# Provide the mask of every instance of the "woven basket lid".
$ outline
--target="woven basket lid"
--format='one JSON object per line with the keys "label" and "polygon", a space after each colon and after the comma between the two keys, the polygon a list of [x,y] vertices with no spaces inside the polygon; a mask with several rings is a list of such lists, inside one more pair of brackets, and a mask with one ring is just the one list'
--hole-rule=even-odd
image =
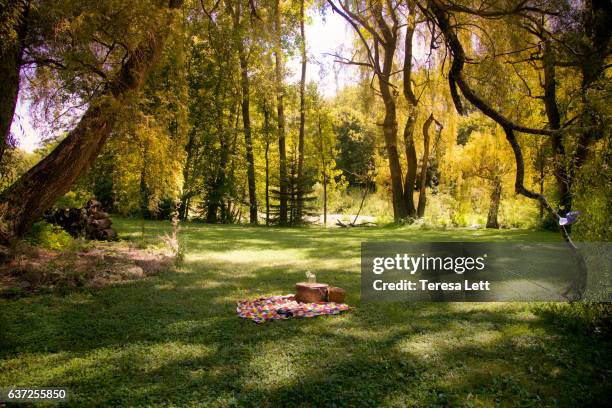
{"label": "woven basket lid", "polygon": [[326,288],[330,285],[323,283],[312,283],[304,282],[300,282],[296,284],[296,286],[300,286],[312,288]]}

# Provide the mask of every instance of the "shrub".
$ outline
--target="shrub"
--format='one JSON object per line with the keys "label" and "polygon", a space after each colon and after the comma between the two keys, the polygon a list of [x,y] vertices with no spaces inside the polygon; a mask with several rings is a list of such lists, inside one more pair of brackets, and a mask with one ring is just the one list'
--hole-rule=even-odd
{"label": "shrub", "polygon": [[44,221],[40,221],[35,223],[34,223],[30,231],[26,237],[27,241],[34,245],[53,250],[62,250],[68,248],[73,243],[73,238],[65,231],[61,227],[53,225]]}
{"label": "shrub", "polygon": [[612,305],[608,303],[592,302],[570,304],[566,303],[552,303],[540,304],[534,307],[534,313],[542,317],[547,320],[555,326],[572,333],[580,333],[587,336],[595,334],[607,338],[612,337]]}

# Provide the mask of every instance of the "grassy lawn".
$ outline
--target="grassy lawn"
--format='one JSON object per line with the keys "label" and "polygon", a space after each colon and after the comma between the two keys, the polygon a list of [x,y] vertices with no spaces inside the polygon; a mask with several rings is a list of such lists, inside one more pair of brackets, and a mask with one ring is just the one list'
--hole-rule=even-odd
{"label": "grassy lawn", "polygon": [[[555,234],[524,231],[426,231],[394,228],[318,229],[276,229],[192,224],[182,227],[187,247],[186,261],[177,273],[166,273],[139,281],[63,296],[47,295],[0,301],[0,386],[67,386],[73,405],[137,406],[150,405],[179,406],[497,406],[602,406],[610,392],[611,346],[596,339],[562,332],[531,311],[531,305],[516,303],[359,303],[359,253],[361,241],[401,240],[424,241],[475,240],[542,241],[558,240]],[[275,322],[258,325],[235,317],[235,300],[291,292],[295,282],[303,280],[306,269],[316,273],[318,280],[346,288],[353,311],[341,316]],[[140,221],[116,220],[115,224],[122,237],[137,241],[141,239]],[[169,223],[146,222],[146,239],[154,243]]]}

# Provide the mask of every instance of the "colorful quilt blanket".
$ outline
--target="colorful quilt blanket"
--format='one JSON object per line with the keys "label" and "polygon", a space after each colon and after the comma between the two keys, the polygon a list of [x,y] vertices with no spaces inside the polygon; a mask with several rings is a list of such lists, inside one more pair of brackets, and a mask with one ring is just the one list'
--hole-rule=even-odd
{"label": "colorful quilt blanket", "polygon": [[297,317],[313,317],[321,315],[335,315],[345,311],[349,310],[349,305],[331,302],[313,303],[300,303],[296,301],[294,295],[287,295],[285,296],[277,296],[265,297],[252,300],[241,300],[237,302],[237,315],[245,319],[250,319],[257,323],[263,323],[267,321],[292,318]]}

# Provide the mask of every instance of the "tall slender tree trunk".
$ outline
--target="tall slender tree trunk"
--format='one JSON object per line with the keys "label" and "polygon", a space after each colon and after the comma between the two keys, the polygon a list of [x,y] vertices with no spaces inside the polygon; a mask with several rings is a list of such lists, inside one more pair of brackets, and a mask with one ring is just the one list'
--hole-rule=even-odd
{"label": "tall slender tree trunk", "polygon": [[391,178],[391,185],[394,216],[394,221],[399,222],[408,216],[406,205],[403,192],[402,174],[397,143],[397,134],[398,130],[395,98],[392,93],[389,81],[391,77],[395,47],[395,41],[390,41],[383,46],[384,54],[383,68],[382,73],[378,75],[380,89],[385,108],[385,114],[383,124],[383,132],[388,159]]}
{"label": "tall slender tree trunk", "polygon": [[490,205],[487,218],[486,228],[499,229],[498,214],[500,205],[502,189],[502,184],[501,179],[497,177],[494,180],[490,198]]}
{"label": "tall slender tree trunk", "polygon": [[412,88],[411,78],[413,50],[412,42],[416,26],[416,8],[414,2],[408,1],[409,11],[404,41],[403,91],[404,97],[408,105],[408,117],[404,129],[403,135],[406,154],[406,165],[407,169],[404,181],[404,197],[407,213],[409,217],[415,217],[417,213],[414,202],[414,192],[417,174],[417,158],[414,138],[414,134],[418,112],[418,102]]}
{"label": "tall slender tree trunk", "polygon": [[[96,158],[114,127],[117,113],[128,100],[128,93],[139,90],[159,59],[166,38],[170,31],[174,14],[160,9],[156,30],[152,30],[144,41],[133,50],[123,66],[115,76],[92,102],[78,124],[52,152],[0,195],[0,243],[9,244],[26,233],[34,221],[52,206],[54,202],[68,191],[79,176],[85,172]],[[170,0],[168,8],[173,9],[182,6],[182,0]]]}
{"label": "tall slender tree trunk", "polygon": [[323,225],[326,226],[327,224],[327,215],[328,211],[327,206],[327,188],[328,182],[327,173],[325,169],[323,169]]}
{"label": "tall slender tree trunk", "polygon": [[323,182],[323,225],[326,226],[327,224],[327,190],[328,178],[326,169],[327,163],[325,157],[325,153],[323,143],[323,136],[322,132],[321,119],[319,114],[318,119],[318,129],[319,147],[321,158],[321,162]]}
{"label": "tall slender tree trunk", "polygon": [[151,213],[149,209],[149,205],[150,191],[147,182],[146,178],[148,170],[148,145],[146,140],[142,150],[142,166],[140,170],[140,216],[144,219],[151,219]]}
{"label": "tall slender tree trunk", "polygon": [[251,224],[258,224],[255,171],[255,168],[251,130],[250,115],[250,97],[249,99],[250,88],[248,74],[248,63],[242,47],[239,48],[240,58],[240,62],[242,74],[242,114],[244,131],[247,166],[248,187],[249,195],[249,219]]}
{"label": "tall slender tree trunk", "polygon": [[300,121],[299,128],[298,151],[297,187],[297,201],[296,216],[298,224],[302,222],[303,212],[303,199],[305,192],[304,167],[305,124],[305,88],[307,61],[306,48],[306,40],[304,22],[305,18],[304,9],[304,0],[300,0],[300,25],[301,43],[300,47],[301,55],[301,68],[300,91]]}
{"label": "tall slender tree trunk", "polygon": [[250,84],[248,72],[248,57],[243,42],[243,35],[249,35],[243,33],[241,29],[241,0],[234,3],[235,7],[232,7],[232,1],[227,2],[228,9],[233,16],[234,22],[234,28],[235,42],[238,52],[241,71],[242,113],[243,125],[245,141],[245,146],[247,166],[247,175],[249,198],[249,222],[252,224],[258,224],[258,217],[256,191],[255,169],[250,116]]}
{"label": "tall slender tree trunk", "polygon": [[[208,196],[207,211],[207,217],[206,219],[208,223],[217,223],[219,220],[224,221],[224,208],[223,201],[225,193],[227,175],[227,170],[230,154],[231,146],[227,137],[227,133],[224,123],[223,114],[221,110],[218,114],[217,131],[220,145],[219,158],[219,164],[211,184],[211,191]],[[235,111],[233,105],[229,117],[230,127]],[[221,214],[218,213],[221,209]]]}
{"label": "tall slender tree trunk", "polygon": [[264,122],[265,144],[265,196],[266,218],[266,225],[270,225],[270,208],[269,185],[269,151],[270,145],[269,122],[269,113],[266,100],[264,100],[263,106]]}
{"label": "tall slender tree trunk", "polygon": [[14,38],[0,44],[0,140],[0,164],[10,140],[10,130],[14,115],[17,103],[20,85],[20,71],[25,38],[27,27],[27,19],[29,12],[30,4],[30,0],[9,0],[5,5],[6,9],[1,14],[7,18],[9,18],[13,21],[0,21],[3,27],[12,27],[8,29],[14,32]]}
{"label": "tall slender tree trunk", "polygon": [[185,148],[187,154],[184,167],[183,168],[183,178],[184,182],[183,187],[183,191],[181,195],[180,203],[178,212],[179,214],[179,218],[183,221],[187,220],[188,216],[189,208],[189,201],[192,195],[190,183],[190,174],[192,163],[193,157],[193,153],[195,141],[193,132],[190,132],[189,139],[187,144]]}
{"label": "tall slender tree trunk", "polygon": [[429,146],[430,142],[429,131],[431,124],[434,120],[433,114],[430,115],[423,125],[423,129],[424,147],[421,163],[421,171],[419,179],[419,195],[417,213],[417,218],[423,218],[426,204],[426,186],[427,172],[429,163]]}
{"label": "tall slender tree trunk", "polygon": [[274,4],[275,53],[275,71],[277,91],[278,138],[279,158],[279,224],[283,226],[288,225],[288,186],[286,160],[285,120],[283,99],[284,97],[283,57],[281,38],[280,0],[276,0]]}

